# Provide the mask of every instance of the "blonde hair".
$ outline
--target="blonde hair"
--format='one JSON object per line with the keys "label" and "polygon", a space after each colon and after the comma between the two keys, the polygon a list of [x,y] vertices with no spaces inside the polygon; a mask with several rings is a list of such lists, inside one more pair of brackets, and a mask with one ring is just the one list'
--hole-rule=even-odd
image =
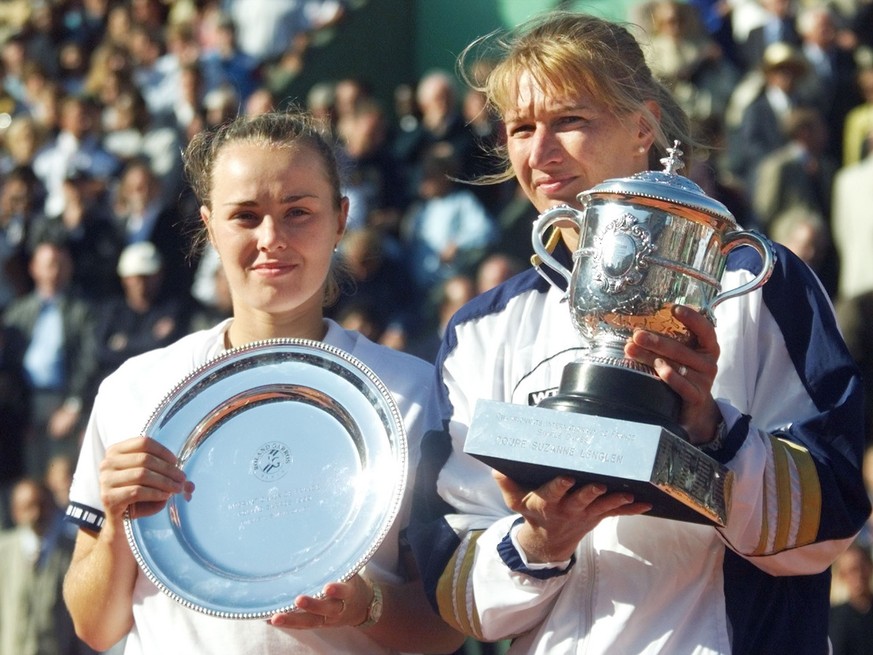
{"label": "blonde hair", "polygon": [[[680,140],[688,161],[693,142],[688,118],[668,90],[652,75],[638,42],[625,26],[590,15],[557,10],[532,19],[507,34],[495,32],[478,39],[465,48],[459,59],[459,73],[472,88],[484,93],[490,110],[502,115],[514,107],[519,92],[519,79],[523,73],[529,74],[536,84],[560,97],[571,97],[586,93],[602,102],[618,117],[640,110],[656,138],[649,152],[650,168],[659,168],[658,163],[675,140]],[[503,172],[483,179],[482,183],[509,180],[513,175],[505,148],[498,146],[496,155],[505,163]],[[497,62],[483,84],[467,72],[475,69],[475,60],[487,59]],[[660,107],[660,119],[646,108],[646,101],[653,101]]]}

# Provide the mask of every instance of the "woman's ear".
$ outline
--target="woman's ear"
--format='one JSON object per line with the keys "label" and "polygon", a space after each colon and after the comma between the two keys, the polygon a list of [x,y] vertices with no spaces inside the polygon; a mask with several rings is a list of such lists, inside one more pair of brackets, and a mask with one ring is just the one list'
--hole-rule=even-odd
{"label": "woman's ear", "polygon": [[211,211],[206,205],[201,205],[199,213],[200,213],[200,220],[202,221],[204,229],[206,230],[208,240],[214,247],[215,245],[214,240],[212,234],[210,222],[211,216]]}
{"label": "woman's ear", "polygon": [[[661,114],[661,109],[659,104],[654,100],[648,100],[643,103],[646,111],[640,112],[639,136],[641,140],[640,144],[647,152],[653,144],[656,138],[656,134],[655,125],[660,122]],[[653,125],[652,121],[656,122]]]}
{"label": "woman's ear", "polygon": [[343,235],[347,226],[348,215],[350,204],[348,197],[344,196],[340,199],[340,204],[338,218],[337,234],[338,236],[337,245],[339,240]]}

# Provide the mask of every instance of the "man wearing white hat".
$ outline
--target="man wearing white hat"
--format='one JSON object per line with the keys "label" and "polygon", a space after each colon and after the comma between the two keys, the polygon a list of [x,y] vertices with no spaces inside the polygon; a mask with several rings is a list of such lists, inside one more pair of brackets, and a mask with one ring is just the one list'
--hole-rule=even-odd
{"label": "man wearing white hat", "polygon": [[161,294],[163,278],[163,260],[155,245],[146,240],[126,246],[120,255],[117,270],[123,289],[123,296],[111,299],[104,303],[99,310],[97,323],[98,357],[100,368],[99,381],[131,356],[169,344],[185,334],[189,304],[177,294]]}

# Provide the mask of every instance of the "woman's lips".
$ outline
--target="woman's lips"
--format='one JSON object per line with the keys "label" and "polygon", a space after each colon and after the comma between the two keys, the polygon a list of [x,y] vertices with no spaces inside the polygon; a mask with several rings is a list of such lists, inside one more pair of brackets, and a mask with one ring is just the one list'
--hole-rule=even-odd
{"label": "woman's lips", "polygon": [[548,177],[537,180],[534,185],[539,193],[550,196],[559,193],[564,190],[573,182],[574,178],[570,177],[559,178],[555,177]]}

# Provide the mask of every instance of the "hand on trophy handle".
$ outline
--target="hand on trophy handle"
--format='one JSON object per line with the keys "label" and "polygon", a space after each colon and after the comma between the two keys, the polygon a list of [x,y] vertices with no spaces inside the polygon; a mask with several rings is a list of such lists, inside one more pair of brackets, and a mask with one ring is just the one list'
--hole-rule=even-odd
{"label": "hand on trophy handle", "polygon": [[106,515],[107,521],[122,518],[127,511],[131,519],[151,515],[162,509],[173,494],[184,493],[188,498],[194,490],[194,484],[187,480],[184,472],[178,468],[176,455],[152,438],[139,436],[109,446],[100,467],[100,492]]}
{"label": "hand on trophy handle", "polygon": [[641,514],[652,508],[648,503],[635,503],[632,495],[624,492],[608,493],[604,485],[598,483],[575,487],[576,481],[570,476],[557,476],[534,491],[521,486],[497,470],[492,473],[500,488],[508,508],[524,517],[524,523],[517,534],[518,543],[531,563],[561,562],[570,559],[581,539],[606,517]]}
{"label": "hand on trophy handle", "polygon": [[717,365],[720,349],[713,324],[702,314],[686,306],[677,305],[673,309],[674,316],[688,328],[694,338],[689,346],[672,338],[643,330],[636,330],[625,347],[625,354],[629,357],[654,368],[660,378],[672,388],[682,399],[680,422],[693,445],[701,445],[711,441],[722,416],[710,392],[717,372]]}

